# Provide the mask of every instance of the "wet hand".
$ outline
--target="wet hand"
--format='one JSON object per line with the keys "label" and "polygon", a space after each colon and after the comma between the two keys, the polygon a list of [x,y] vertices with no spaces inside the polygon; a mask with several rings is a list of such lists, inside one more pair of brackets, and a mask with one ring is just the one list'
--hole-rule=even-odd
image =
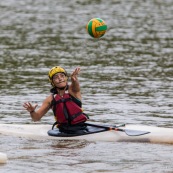
{"label": "wet hand", "polygon": [[23,105],[23,106],[27,111],[31,113],[32,112],[34,112],[36,108],[38,105],[39,104],[35,104],[34,106],[30,103],[29,102],[25,102]]}
{"label": "wet hand", "polygon": [[73,81],[77,81],[78,80],[77,77],[80,72],[80,68],[78,66],[78,69],[77,67],[71,75],[71,80]]}

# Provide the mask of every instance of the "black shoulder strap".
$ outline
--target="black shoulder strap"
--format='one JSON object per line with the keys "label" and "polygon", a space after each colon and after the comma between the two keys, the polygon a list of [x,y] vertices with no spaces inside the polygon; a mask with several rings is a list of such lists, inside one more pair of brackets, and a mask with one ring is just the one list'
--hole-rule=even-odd
{"label": "black shoulder strap", "polygon": [[56,110],[56,101],[54,97],[54,94],[52,94],[52,100],[50,108],[51,106],[54,114],[55,117],[56,115],[55,116]]}

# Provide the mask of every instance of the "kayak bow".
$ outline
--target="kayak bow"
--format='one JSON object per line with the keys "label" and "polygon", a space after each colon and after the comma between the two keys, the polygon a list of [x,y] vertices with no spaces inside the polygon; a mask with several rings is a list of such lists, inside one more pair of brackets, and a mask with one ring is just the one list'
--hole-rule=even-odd
{"label": "kayak bow", "polygon": [[8,159],[7,158],[7,154],[5,153],[0,152],[0,164],[2,164],[6,163]]}

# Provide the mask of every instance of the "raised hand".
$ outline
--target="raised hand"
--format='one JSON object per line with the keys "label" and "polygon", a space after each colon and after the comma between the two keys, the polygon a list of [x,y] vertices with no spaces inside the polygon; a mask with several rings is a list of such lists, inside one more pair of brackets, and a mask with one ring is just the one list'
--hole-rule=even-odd
{"label": "raised hand", "polygon": [[71,75],[71,79],[73,83],[74,82],[78,80],[78,78],[77,77],[80,72],[80,68],[78,66]]}
{"label": "raised hand", "polygon": [[23,106],[27,111],[31,113],[35,111],[35,110],[38,105],[38,104],[33,105],[29,102],[25,102],[23,105]]}

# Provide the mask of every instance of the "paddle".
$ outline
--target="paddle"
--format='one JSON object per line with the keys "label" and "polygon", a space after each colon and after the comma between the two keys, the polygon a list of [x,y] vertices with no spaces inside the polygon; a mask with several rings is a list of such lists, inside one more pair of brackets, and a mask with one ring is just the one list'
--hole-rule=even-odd
{"label": "paddle", "polygon": [[102,125],[91,124],[89,123],[85,123],[86,125],[100,128],[105,128],[107,130],[112,130],[124,132],[129,136],[137,136],[144,135],[149,133],[151,132],[145,131],[134,130],[126,129],[122,129],[115,126],[116,127],[110,127]]}

